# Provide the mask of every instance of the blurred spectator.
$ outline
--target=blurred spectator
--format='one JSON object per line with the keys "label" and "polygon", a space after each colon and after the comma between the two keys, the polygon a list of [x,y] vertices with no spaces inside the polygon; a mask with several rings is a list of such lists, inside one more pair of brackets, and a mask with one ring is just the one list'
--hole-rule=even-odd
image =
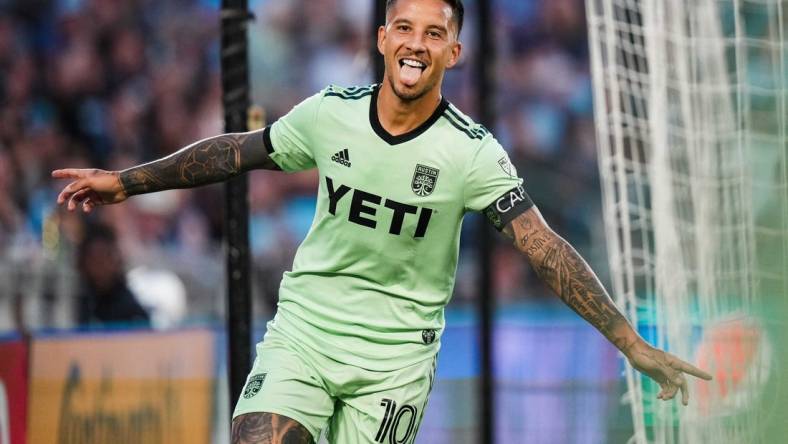
{"label": "blurred spectator", "polygon": [[[48,178],[53,167],[95,167],[119,169],[167,155],[185,144],[223,131],[218,46],[219,32],[219,0],[126,0],[12,1],[0,2],[0,254],[10,245],[42,249],[45,223],[53,213],[54,199],[60,186]],[[492,130],[509,152],[530,193],[552,226],[582,251],[601,250],[599,226],[589,220],[600,217],[585,20],[582,0],[501,0],[495,3],[497,121]],[[373,83],[371,52],[375,37],[371,32],[372,1],[364,0],[250,0],[256,19],[249,26],[252,101],[265,107],[271,122],[328,83],[346,84]],[[221,319],[222,268],[223,194],[221,185],[146,199],[136,198],[116,208],[102,208],[93,216],[112,228],[130,265],[173,270],[187,288],[189,317]],[[250,175],[250,231],[256,316],[267,316],[275,305],[280,274],[290,267],[294,251],[312,220],[317,177],[314,172],[295,174],[256,172]],[[468,0],[463,62],[447,74],[444,89],[446,97],[473,117],[475,113],[474,63],[485,60],[475,54],[475,1]],[[499,297],[509,301],[549,294],[526,266],[514,265],[508,242],[499,236],[494,247],[495,263],[508,264],[496,277]],[[463,237],[456,300],[461,303],[475,297],[474,245],[476,233],[469,219]],[[65,259],[72,256],[62,242],[52,256]],[[604,260],[593,263],[604,277]]]}
{"label": "blurred spectator", "polygon": [[78,250],[78,267],[82,282],[82,290],[78,297],[78,319],[81,324],[131,323],[141,326],[150,326],[149,315],[138,302],[127,284],[122,256],[114,233],[110,228],[102,225],[88,226]]}
{"label": "blurred spectator", "polygon": [[135,297],[145,308],[149,312],[152,326],[156,329],[169,329],[177,326],[182,322],[186,312],[186,290],[184,284],[176,274],[170,271],[146,266],[142,266],[130,270],[127,274],[128,285]]}

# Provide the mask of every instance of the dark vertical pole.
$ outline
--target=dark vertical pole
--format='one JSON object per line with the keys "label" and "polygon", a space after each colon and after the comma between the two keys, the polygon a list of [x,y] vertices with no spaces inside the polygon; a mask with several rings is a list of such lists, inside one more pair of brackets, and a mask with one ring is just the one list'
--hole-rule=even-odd
{"label": "dark vertical pole", "polygon": [[[246,376],[251,366],[250,352],[251,346],[251,306],[249,266],[247,176],[239,175],[226,183],[226,212],[225,216],[227,255],[227,275],[228,295],[227,299],[228,355],[228,369],[231,412],[242,390]],[[249,106],[249,91],[247,37],[246,33],[249,16],[247,0],[222,0],[221,53],[221,70],[225,127],[226,132],[242,132],[247,130],[247,110]]]}
{"label": "dark vertical pole", "polygon": [[377,36],[378,28],[385,23],[385,10],[386,0],[372,0],[374,5],[373,8],[373,17],[371,31],[372,31],[371,36],[372,45],[370,53],[371,60],[373,61],[374,72],[373,73],[374,77],[373,82],[382,82],[385,68],[383,56],[378,52],[377,45]]}
{"label": "dark vertical pole", "polygon": [[[491,246],[494,242],[489,224],[483,219],[478,230],[478,252],[480,260],[479,283],[480,351],[481,358],[480,405],[480,443],[491,444],[495,443],[495,411],[494,407],[495,391],[493,364],[493,327],[495,303],[491,269]],[[493,77],[495,66],[494,48],[491,25],[491,0],[477,0],[477,23],[478,35],[476,59],[476,85],[477,103],[480,122],[488,128],[492,128],[495,122],[494,101],[495,94]]]}

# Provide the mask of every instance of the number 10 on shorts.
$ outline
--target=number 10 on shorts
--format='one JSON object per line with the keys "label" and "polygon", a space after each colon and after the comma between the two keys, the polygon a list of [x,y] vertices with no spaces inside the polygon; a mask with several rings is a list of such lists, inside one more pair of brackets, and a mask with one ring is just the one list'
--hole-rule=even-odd
{"label": "number 10 on shorts", "polygon": [[[403,405],[397,409],[397,404],[394,400],[388,399],[383,399],[380,405],[385,408],[384,417],[377,433],[375,441],[380,443],[397,444],[403,444],[408,442],[415,430],[417,411],[416,407],[409,405]],[[404,430],[400,431],[401,426]]]}

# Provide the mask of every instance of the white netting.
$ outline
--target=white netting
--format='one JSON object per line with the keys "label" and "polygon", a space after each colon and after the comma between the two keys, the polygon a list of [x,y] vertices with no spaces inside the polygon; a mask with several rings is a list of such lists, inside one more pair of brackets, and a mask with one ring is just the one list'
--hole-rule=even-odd
{"label": "white netting", "polygon": [[766,387],[775,371],[768,310],[772,302],[788,294],[788,136],[786,132],[788,84],[786,31],[788,0],[587,0],[598,143],[612,281],[617,301],[650,342],[704,366],[715,375],[715,382],[691,384],[693,399],[689,408],[655,401],[656,387],[628,367],[627,380],[635,427],[634,441],[665,443],[761,443],[769,421],[786,421],[768,416]]}

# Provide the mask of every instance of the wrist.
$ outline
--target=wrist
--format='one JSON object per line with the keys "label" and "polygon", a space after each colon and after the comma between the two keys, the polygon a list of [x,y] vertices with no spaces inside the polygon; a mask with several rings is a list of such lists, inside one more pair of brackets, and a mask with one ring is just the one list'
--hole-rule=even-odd
{"label": "wrist", "polygon": [[126,198],[136,195],[150,192],[159,191],[152,188],[146,179],[144,175],[140,173],[140,166],[136,166],[120,171],[112,172],[117,178],[119,186],[119,193],[123,195]]}
{"label": "wrist", "polygon": [[125,199],[130,196],[121,178],[121,171],[111,171],[111,175],[115,177],[117,184],[117,194],[119,194],[121,198]]}
{"label": "wrist", "polygon": [[630,339],[624,343],[622,347],[619,347],[620,351],[629,359],[634,355],[646,349],[650,348],[650,345],[638,335],[635,337]]}
{"label": "wrist", "polygon": [[628,358],[644,348],[649,346],[627,322],[622,322],[616,328],[610,338],[611,342]]}

